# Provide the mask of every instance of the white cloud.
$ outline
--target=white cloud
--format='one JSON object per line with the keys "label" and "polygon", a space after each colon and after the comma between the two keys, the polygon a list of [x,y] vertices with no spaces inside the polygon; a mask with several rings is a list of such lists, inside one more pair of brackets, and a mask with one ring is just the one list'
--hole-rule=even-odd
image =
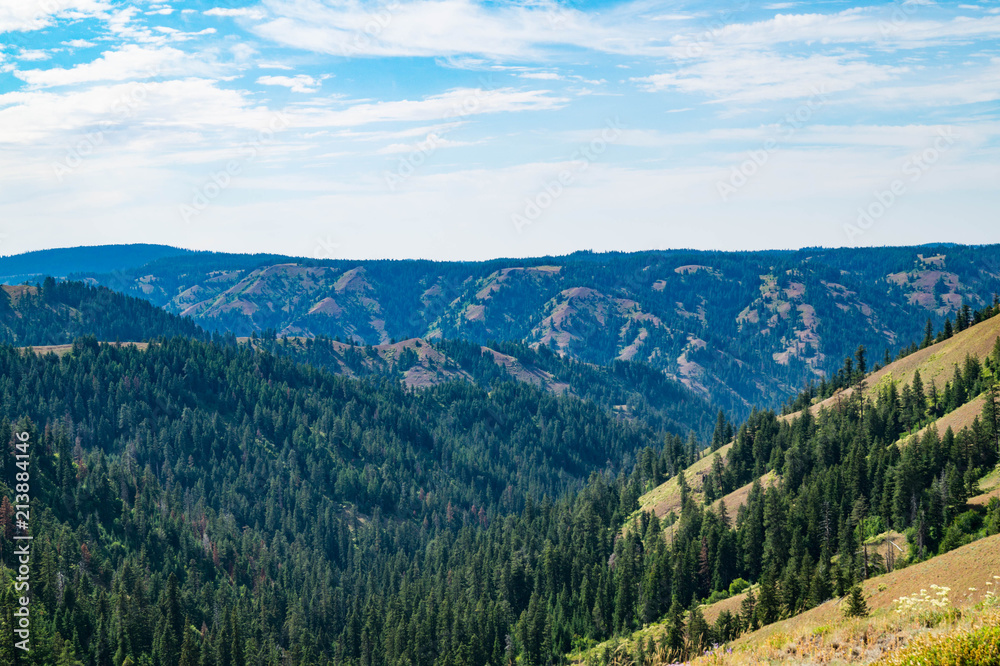
{"label": "white cloud", "polygon": [[110,3],[102,0],[0,0],[0,33],[15,31],[34,31],[50,26],[59,18],[75,19],[104,14],[112,9]]}
{"label": "white cloud", "polygon": [[555,110],[564,106],[570,101],[566,98],[550,96],[550,91],[544,90],[521,91],[509,88],[486,90],[475,88],[462,88],[416,100],[381,101],[372,103],[360,103],[341,110],[309,108],[294,108],[287,111],[294,125],[312,127],[349,127],[381,122],[455,121],[482,114],[506,112]]}
{"label": "white cloud", "polygon": [[209,16],[240,18],[245,18],[255,20],[261,20],[267,16],[266,12],[260,9],[243,7],[237,8],[221,8],[217,7],[205,11],[204,15]]}
{"label": "white cloud", "polygon": [[44,50],[28,50],[22,49],[17,57],[19,60],[26,61],[41,61],[50,59],[50,54]]}
{"label": "white cloud", "polygon": [[525,72],[518,75],[519,77],[528,79],[541,80],[561,80],[563,77],[554,72]]}
{"label": "white cloud", "polygon": [[92,62],[79,64],[71,68],[59,68],[24,70],[13,72],[16,76],[31,86],[37,88],[71,85],[102,81],[125,81],[181,74],[192,75],[199,72],[206,73],[213,69],[210,63],[171,47],[147,47],[129,44],[115,51],[108,51]]}
{"label": "white cloud", "polygon": [[461,147],[475,145],[483,142],[459,141],[447,139],[437,134],[430,134],[422,141],[411,143],[398,143],[390,144],[378,150],[376,154],[382,155],[386,155],[406,153],[421,153],[428,154],[442,148]]}
{"label": "white cloud", "polygon": [[66,46],[73,48],[89,48],[97,45],[93,42],[88,40],[82,39],[75,39],[61,43]]}
{"label": "white cloud", "polygon": [[598,16],[566,8],[550,1],[527,4],[486,5],[470,0],[413,0],[409,2],[379,5],[352,0],[334,4],[312,0],[275,0],[267,4],[271,14],[268,20],[253,27],[257,34],[285,45],[334,55],[351,56],[452,56],[473,54],[490,58],[525,58],[539,54],[546,46],[571,45],[599,51],[618,52],[634,51],[644,40],[662,38],[662,32],[641,27],[633,19],[636,8],[630,4],[623,9],[611,9]]}
{"label": "white cloud", "polygon": [[682,66],[676,71],[632,79],[643,84],[648,91],[676,90],[681,92],[699,94],[718,100],[737,102],[757,102],[767,100],[795,99],[834,93],[889,80],[907,71],[906,68],[872,64],[860,59],[843,56],[812,55],[803,57],[745,53],[739,58],[722,57]]}
{"label": "white cloud", "polygon": [[319,81],[308,75],[297,75],[293,77],[283,76],[262,76],[258,78],[256,82],[261,85],[281,86],[289,88],[292,92],[303,93],[309,93],[316,92],[319,88]]}

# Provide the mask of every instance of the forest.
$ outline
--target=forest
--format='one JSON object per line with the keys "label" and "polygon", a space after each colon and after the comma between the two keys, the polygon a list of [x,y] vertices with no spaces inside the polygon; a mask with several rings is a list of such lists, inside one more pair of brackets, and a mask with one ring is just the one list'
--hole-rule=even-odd
{"label": "forest", "polygon": [[[633,661],[661,647],[678,659],[851,590],[858,580],[913,560],[895,562],[863,546],[865,538],[891,528],[907,535],[916,561],[1000,530],[999,503],[977,509],[964,506],[980,475],[997,464],[1000,440],[997,406],[1000,342],[984,362],[970,356],[940,391],[925,390],[918,376],[907,386],[885,385],[878,394],[789,420],[762,410],[735,426],[721,413],[710,441],[671,432],[655,419],[626,418],[602,404],[600,385],[589,399],[490,376],[483,365],[478,382],[449,381],[421,390],[407,389],[391,374],[351,379],[227,337],[175,336],[172,319],[147,348],[110,345],[85,335],[60,356],[0,345],[0,429],[30,433],[31,448],[32,651],[24,654],[3,642],[0,662],[14,664],[159,665],[327,664],[392,665],[563,663],[568,654],[657,621],[667,626],[659,645],[640,645]],[[715,459],[700,502],[682,482],[682,510],[662,520],[639,510],[639,496],[733,439],[729,454]],[[9,635],[13,622],[15,436],[0,466],[1,635]],[[991,396],[975,425],[956,433],[930,430],[905,447],[899,438],[982,394]],[[740,591],[755,584],[741,614],[724,614],[709,627],[697,605]],[[727,515],[716,498],[749,482],[754,486],[736,516]],[[865,351],[859,350],[848,382],[864,383]],[[473,347],[441,343],[471,369]],[[59,301],[83,312],[72,290]],[[979,321],[999,314],[989,307],[975,315]],[[42,302],[60,292],[43,284]],[[756,480],[767,472],[777,481],[769,486]],[[558,360],[534,359],[558,371]],[[609,373],[636,373],[626,365]]]}

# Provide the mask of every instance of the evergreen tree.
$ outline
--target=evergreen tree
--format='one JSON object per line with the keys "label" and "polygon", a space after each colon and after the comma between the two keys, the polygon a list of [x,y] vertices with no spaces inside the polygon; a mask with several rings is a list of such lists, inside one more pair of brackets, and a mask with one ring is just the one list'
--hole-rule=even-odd
{"label": "evergreen tree", "polygon": [[710,628],[705,619],[696,601],[692,606],[688,614],[688,619],[687,628],[689,652],[690,655],[701,655],[711,644],[711,637]]}
{"label": "evergreen tree", "polygon": [[747,590],[747,594],[741,603],[740,614],[741,625],[746,632],[754,631],[759,627],[757,607],[757,601],[752,588]]}
{"label": "evergreen tree", "polygon": [[666,637],[666,643],[670,659],[673,661],[680,661],[686,657],[685,640],[684,610],[679,600],[675,597],[673,601],[668,615]]}
{"label": "evergreen tree", "polygon": [[869,613],[867,603],[860,585],[854,585],[851,589],[847,599],[844,611],[845,617],[867,617]]}
{"label": "evergreen tree", "polygon": [[[200,652],[198,644],[194,641],[193,632],[189,629],[183,630],[183,641],[182,641],[178,666],[199,666],[200,658]],[[187,620],[183,626],[188,627]]]}

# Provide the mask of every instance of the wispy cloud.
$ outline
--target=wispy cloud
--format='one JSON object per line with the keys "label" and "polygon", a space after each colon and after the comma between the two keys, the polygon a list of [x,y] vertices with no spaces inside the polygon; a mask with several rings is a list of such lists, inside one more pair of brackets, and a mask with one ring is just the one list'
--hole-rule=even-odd
{"label": "wispy cloud", "polygon": [[319,82],[311,76],[305,75],[290,76],[262,76],[258,78],[256,82],[261,85],[280,86],[289,88],[292,92],[303,93],[311,93],[316,92],[319,88]]}

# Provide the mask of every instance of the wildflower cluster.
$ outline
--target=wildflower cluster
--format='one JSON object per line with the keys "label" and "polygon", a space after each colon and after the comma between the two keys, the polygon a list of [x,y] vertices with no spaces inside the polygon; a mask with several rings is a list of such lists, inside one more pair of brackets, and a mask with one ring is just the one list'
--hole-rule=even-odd
{"label": "wildflower cluster", "polygon": [[987,581],[986,585],[988,588],[984,596],[976,606],[978,610],[994,607],[1000,604],[1000,596],[997,595],[996,590],[997,586],[1000,586],[1000,576],[993,575],[993,581]]}
{"label": "wildflower cluster", "polygon": [[928,627],[934,627],[946,618],[955,619],[959,613],[957,609],[953,608],[948,595],[952,588],[931,584],[932,594],[928,593],[926,589],[922,589],[919,593],[901,597],[895,600],[896,612],[901,615],[909,617],[914,617],[922,624]]}

